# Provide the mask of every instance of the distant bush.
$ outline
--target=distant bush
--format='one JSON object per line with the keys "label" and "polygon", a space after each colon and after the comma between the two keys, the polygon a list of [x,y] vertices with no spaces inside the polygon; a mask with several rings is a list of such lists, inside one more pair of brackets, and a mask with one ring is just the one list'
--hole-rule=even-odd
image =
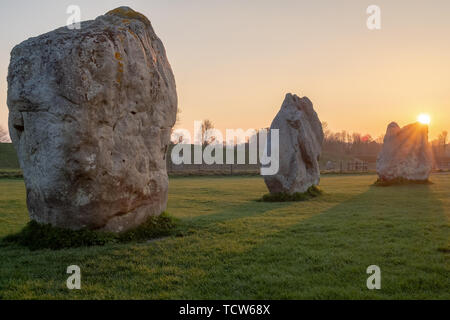
{"label": "distant bush", "polygon": [[287,193],[281,193],[265,194],[260,201],[265,202],[292,202],[305,201],[319,196],[324,193],[323,192],[318,186],[312,186],[304,193],[295,193],[291,194]]}
{"label": "distant bush", "polygon": [[373,184],[376,186],[385,187],[389,186],[402,185],[408,185],[427,184],[431,184],[433,183],[429,180],[411,180],[403,178],[397,178],[390,180],[379,179]]}
{"label": "distant bush", "polygon": [[9,179],[14,178],[23,178],[23,174],[21,170],[15,169],[0,169],[0,179],[3,178]]}
{"label": "distant bush", "polygon": [[150,240],[170,235],[176,226],[176,220],[164,213],[157,217],[151,217],[143,224],[134,229],[121,233],[117,233],[89,230],[85,229],[79,230],[72,230],[55,227],[49,224],[40,224],[34,221],[30,221],[19,233],[5,237],[1,240],[1,245],[16,244],[27,247],[31,250],[48,249],[56,250],[66,248],[94,246],[102,246],[111,243],[119,243]]}

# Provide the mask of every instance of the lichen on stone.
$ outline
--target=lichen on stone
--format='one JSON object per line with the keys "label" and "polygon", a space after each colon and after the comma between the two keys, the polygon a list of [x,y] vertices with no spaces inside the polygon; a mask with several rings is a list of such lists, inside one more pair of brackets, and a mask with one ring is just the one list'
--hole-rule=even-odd
{"label": "lichen on stone", "polygon": [[113,15],[121,18],[125,18],[126,19],[121,21],[126,22],[124,21],[128,19],[132,19],[140,21],[146,25],[151,27],[151,24],[149,20],[142,14],[138,12],[137,12],[130,8],[125,6],[123,6],[112,10],[106,13],[106,15]]}
{"label": "lichen on stone", "polygon": [[139,40],[139,37],[135,34],[137,33],[135,33],[130,29],[128,29],[128,32],[137,40]]}

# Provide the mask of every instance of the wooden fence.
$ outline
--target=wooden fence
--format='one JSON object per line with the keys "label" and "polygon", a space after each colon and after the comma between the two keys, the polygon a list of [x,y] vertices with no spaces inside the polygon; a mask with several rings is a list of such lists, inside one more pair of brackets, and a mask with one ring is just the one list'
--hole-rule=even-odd
{"label": "wooden fence", "polygon": [[[177,175],[213,175],[217,174],[224,175],[260,174],[260,166],[252,164],[235,164],[231,165],[225,164],[216,164],[212,165],[200,164],[189,164],[175,165],[170,162],[168,162],[167,166],[169,174]],[[368,172],[369,170],[375,170],[367,162],[355,161],[342,161],[334,163],[333,169],[320,168],[321,170],[325,170],[329,172],[343,173],[362,172]]]}
{"label": "wooden fence", "polygon": [[260,174],[260,165],[244,164],[235,164],[231,165],[227,164],[215,164],[211,165],[201,164],[189,164],[175,165],[171,163],[168,163],[168,173],[176,175],[178,174],[183,175],[183,174],[194,175],[212,175],[216,174],[225,175],[231,175],[254,174]]}
{"label": "wooden fence", "polygon": [[348,162],[347,165],[347,171],[350,172],[368,172],[368,163],[366,162],[359,162],[355,161],[353,162]]}

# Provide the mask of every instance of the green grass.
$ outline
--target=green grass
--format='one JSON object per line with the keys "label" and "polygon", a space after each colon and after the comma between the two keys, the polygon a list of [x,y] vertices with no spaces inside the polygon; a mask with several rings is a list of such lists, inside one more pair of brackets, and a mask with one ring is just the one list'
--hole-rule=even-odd
{"label": "green grass", "polygon": [[0,246],[7,246],[13,244],[17,244],[29,248],[30,250],[49,249],[57,250],[67,248],[83,247],[104,245],[114,243],[140,241],[146,241],[163,237],[168,236],[176,231],[176,221],[165,213],[158,216],[149,217],[145,223],[135,228],[122,233],[103,232],[84,229],[78,230],[71,230],[55,227],[49,224],[40,224],[34,221],[30,221],[19,233],[6,236],[0,242]]}
{"label": "green grass", "polygon": [[[116,243],[93,247],[34,251],[15,245],[0,247],[0,297],[4,299],[203,299],[449,299],[450,175],[432,175],[432,185],[415,185],[380,188],[371,186],[376,179],[374,175],[325,176],[322,180],[323,195],[305,202],[268,203],[253,201],[268,192],[260,177],[219,177],[171,178],[169,201],[167,212],[180,220],[179,234],[148,242]],[[0,238],[19,231],[29,222],[25,205],[25,189],[22,180],[2,179],[0,183]],[[82,274],[82,289],[71,291],[66,288],[66,268],[72,264],[80,265]],[[382,274],[382,289],[373,291],[366,289],[367,267],[374,264],[380,266]]]}
{"label": "green grass", "polygon": [[411,180],[403,178],[397,178],[390,180],[385,180],[378,178],[376,182],[374,184],[375,186],[384,187],[394,186],[405,185],[424,184],[430,184],[433,183],[429,180]]}
{"label": "green grass", "polygon": [[20,169],[19,164],[16,152],[12,144],[10,143],[0,143],[0,168],[3,169]]}
{"label": "green grass", "polygon": [[306,192],[302,193],[298,192],[291,194],[283,192],[275,193],[269,193],[264,195],[259,201],[268,202],[293,202],[306,201],[319,196],[323,194],[322,190],[317,186],[311,186]]}

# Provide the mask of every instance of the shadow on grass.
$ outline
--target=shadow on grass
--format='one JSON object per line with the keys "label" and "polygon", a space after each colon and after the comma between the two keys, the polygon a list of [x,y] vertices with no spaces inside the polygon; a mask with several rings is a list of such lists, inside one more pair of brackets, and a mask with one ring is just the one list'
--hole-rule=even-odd
{"label": "shadow on grass", "polygon": [[[379,298],[416,299],[449,298],[448,287],[448,266],[445,255],[447,251],[442,249],[448,245],[448,224],[441,202],[435,197],[431,185],[415,185],[411,186],[399,186],[393,189],[371,187],[367,192],[278,232],[264,236],[263,242],[257,243],[249,250],[229,256],[216,266],[207,276],[185,290],[192,296],[211,299],[217,298],[224,299],[368,299]],[[374,264],[382,268],[382,291],[369,291],[366,286],[366,268]]]}
{"label": "shadow on grass", "polygon": [[183,223],[190,227],[206,227],[218,223],[225,222],[236,219],[251,217],[262,215],[274,210],[290,206],[293,204],[288,202],[280,203],[266,203],[253,201],[249,201],[239,205],[233,206],[216,213],[211,214],[207,214],[191,218],[187,218],[183,219]]}

